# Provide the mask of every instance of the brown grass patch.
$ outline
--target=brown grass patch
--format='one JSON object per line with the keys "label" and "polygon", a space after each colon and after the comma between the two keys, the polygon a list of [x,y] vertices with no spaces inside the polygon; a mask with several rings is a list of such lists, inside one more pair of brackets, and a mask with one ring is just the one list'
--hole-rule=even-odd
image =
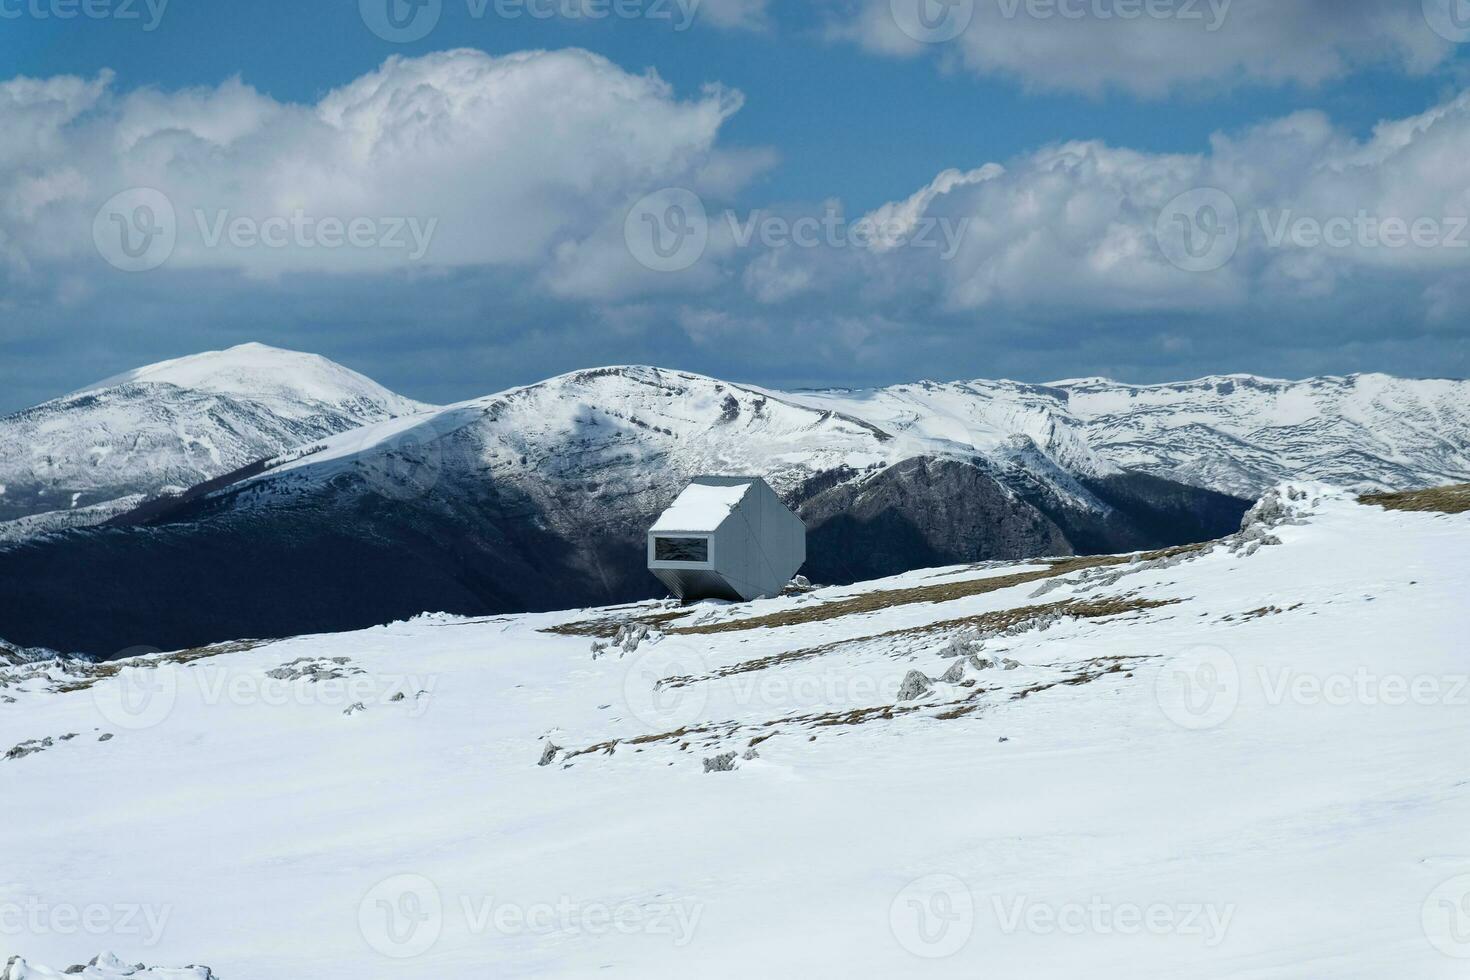
{"label": "brown grass patch", "polygon": [[682,687],[697,682],[715,680],[816,658],[846,646],[887,639],[920,638],[934,634],[968,628],[978,629],[982,636],[999,633],[1051,614],[1083,619],[1099,619],[1176,604],[1179,600],[1149,600],[1129,596],[1065,601],[996,611],[914,627],[899,629],[780,653],[715,669],[704,676],[677,676],[663,679],[661,686]]}
{"label": "brown grass patch", "polygon": [[1457,514],[1470,511],[1470,483],[1410,491],[1364,495],[1358,498],[1361,503],[1380,506],[1386,509],[1416,512],[1433,512],[1449,514]]}
{"label": "brown grass patch", "polygon": [[[1129,554],[1047,560],[1047,567],[1013,574],[869,592],[829,602],[808,605],[762,616],[700,625],[682,626],[668,625],[688,615],[688,611],[675,611],[625,619],[606,618],[576,622],[548,628],[544,632],[568,635],[610,638],[624,625],[645,624],[677,635],[701,635],[797,625],[823,621],[911,604],[948,602],[1023,585],[1091,568],[1129,564],[1134,559]],[[1149,561],[1202,550],[1207,542],[1158,550],[1140,555],[1138,561]]]}
{"label": "brown grass patch", "polygon": [[89,664],[85,666],[86,675],[74,681],[54,688],[56,693],[69,693],[89,689],[100,681],[114,677],[126,667],[133,666],[152,668],[166,664],[183,665],[211,657],[251,650],[274,640],[242,640],[215,644],[148,658],[133,658]]}

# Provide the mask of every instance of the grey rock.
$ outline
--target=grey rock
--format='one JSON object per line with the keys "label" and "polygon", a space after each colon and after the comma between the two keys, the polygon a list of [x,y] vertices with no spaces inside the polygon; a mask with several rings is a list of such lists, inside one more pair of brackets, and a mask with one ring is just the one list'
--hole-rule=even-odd
{"label": "grey rock", "polygon": [[939,679],[943,682],[953,684],[958,683],[964,679],[964,659],[956,659]]}
{"label": "grey rock", "polygon": [[545,746],[537,766],[544,767],[550,765],[556,758],[562,748],[548,741]]}
{"label": "grey rock", "polygon": [[897,697],[899,701],[913,700],[932,690],[932,683],[928,677],[919,671],[911,670],[906,675],[899,689]]}
{"label": "grey rock", "polygon": [[728,752],[703,759],[704,773],[731,771],[735,769],[736,752]]}

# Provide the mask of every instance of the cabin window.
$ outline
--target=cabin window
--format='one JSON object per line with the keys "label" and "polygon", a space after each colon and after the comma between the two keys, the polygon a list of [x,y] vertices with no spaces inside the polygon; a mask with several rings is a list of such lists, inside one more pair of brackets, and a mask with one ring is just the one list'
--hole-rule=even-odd
{"label": "cabin window", "polygon": [[655,541],[654,558],[658,561],[692,563],[708,563],[709,542],[707,538],[667,537],[656,537]]}

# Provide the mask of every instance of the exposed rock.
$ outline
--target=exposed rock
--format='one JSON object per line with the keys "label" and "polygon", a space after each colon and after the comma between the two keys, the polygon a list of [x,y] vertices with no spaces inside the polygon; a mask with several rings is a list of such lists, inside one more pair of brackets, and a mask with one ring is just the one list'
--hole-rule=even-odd
{"label": "exposed rock", "polygon": [[24,741],[11,748],[6,754],[6,759],[17,759],[46,750],[54,745],[54,740],[51,736],[42,738]]}
{"label": "exposed rock", "polygon": [[913,700],[932,690],[932,682],[927,676],[916,670],[911,670],[906,675],[899,689],[897,696],[899,701]]}
{"label": "exposed rock", "polygon": [[958,683],[964,679],[964,666],[965,660],[962,658],[954,661],[946,671],[939,679],[943,682],[953,684]]}
{"label": "exposed rock", "polygon": [[356,702],[344,710],[342,714],[346,716],[350,716],[358,712],[366,711],[366,708],[363,702]]}
{"label": "exposed rock", "polygon": [[548,741],[545,746],[537,766],[544,767],[550,765],[556,758],[562,748]]}
{"label": "exposed rock", "polygon": [[735,769],[736,753],[732,751],[704,759],[703,764],[705,773],[731,771]]}
{"label": "exposed rock", "polygon": [[759,754],[755,748],[751,747],[740,757],[745,760],[753,760],[759,758]]}
{"label": "exposed rock", "polygon": [[364,672],[361,668],[349,667],[350,658],[344,657],[325,658],[321,657],[302,657],[266,672],[266,676],[276,680],[291,681],[305,679],[313,683],[329,680],[339,680]]}

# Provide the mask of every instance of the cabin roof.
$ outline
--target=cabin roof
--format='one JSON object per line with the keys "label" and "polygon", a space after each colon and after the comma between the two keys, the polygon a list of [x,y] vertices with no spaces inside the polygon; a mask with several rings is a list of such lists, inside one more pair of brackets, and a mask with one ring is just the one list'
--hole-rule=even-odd
{"label": "cabin roof", "polygon": [[747,479],[713,478],[698,478],[687,487],[663,513],[651,528],[651,532],[713,532],[724,522],[744,498],[758,478]]}

